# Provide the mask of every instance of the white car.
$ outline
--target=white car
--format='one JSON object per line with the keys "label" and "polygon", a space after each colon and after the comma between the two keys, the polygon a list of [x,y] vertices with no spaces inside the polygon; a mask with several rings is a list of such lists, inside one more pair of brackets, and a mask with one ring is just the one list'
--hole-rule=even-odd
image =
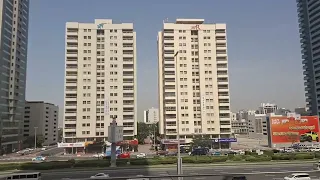
{"label": "white car", "polygon": [[290,176],[284,177],[284,180],[311,180],[310,176],[308,175],[310,174],[304,173],[296,173],[292,174]]}
{"label": "white car", "polygon": [[103,173],[99,173],[95,175],[90,177],[90,179],[97,179],[101,178],[102,179],[107,178],[110,176],[107,174]]}
{"label": "white car", "polygon": [[34,158],[32,158],[32,161],[45,161],[46,159],[47,158],[42,156],[38,156]]}
{"label": "white car", "polygon": [[98,154],[95,154],[91,157],[97,158],[106,156],[102,153]]}
{"label": "white car", "polygon": [[137,155],[137,158],[146,158],[146,154],[145,153],[141,153]]}

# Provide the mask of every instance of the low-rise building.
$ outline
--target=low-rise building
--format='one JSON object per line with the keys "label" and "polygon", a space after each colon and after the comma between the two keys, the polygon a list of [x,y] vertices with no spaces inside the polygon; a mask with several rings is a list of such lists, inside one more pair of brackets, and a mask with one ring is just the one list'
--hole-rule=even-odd
{"label": "low-rise building", "polygon": [[233,133],[236,134],[248,134],[248,122],[247,124],[246,120],[243,119],[239,121],[237,120],[235,120],[231,122],[232,128]]}
{"label": "low-rise building", "polygon": [[25,110],[24,123],[24,128],[23,133],[24,137],[37,136],[43,136],[44,140],[43,146],[44,145],[48,145],[55,144],[57,143],[59,139],[58,134],[58,117],[59,110],[58,106],[54,105],[55,104],[48,103],[41,101],[30,101],[26,102]]}

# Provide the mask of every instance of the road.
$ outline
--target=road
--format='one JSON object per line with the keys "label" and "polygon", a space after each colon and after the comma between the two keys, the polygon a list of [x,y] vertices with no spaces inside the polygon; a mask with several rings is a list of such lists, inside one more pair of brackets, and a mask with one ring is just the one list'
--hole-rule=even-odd
{"label": "road", "polygon": [[47,150],[35,152],[27,155],[22,156],[18,154],[15,153],[7,155],[8,156],[1,156],[0,159],[0,163],[9,162],[24,162],[31,161],[31,159],[42,154],[44,154],[53,155],[53,157],[50,157],[51,160],[65,160],[69,158],[61,157],[55,157],[54,155],[56,155],[61,153],[64,151],[63,148],[53,147],[49,147]]}
{"label": "road", "polygon": [[[304,172],[309,173],[312,178],[320,178],[320,171],[313,171],[313,163],[303,163],[305,164],[300,164],[258,165],[249,165],[227,166],[217,166],[191,167],[183,167],[183,174],[189,175],[206,174],[241,174],[245,173],[248,179],[249,180],[267,180],[281,178],[294,172]],[[110,177],[127,177],[140,175],[149,176],[156,176],[175,175],[176,171],[175,167],[171,167],[157,168],[128,168],[124,169],[122,168],[110,170],[96,169],[81,170],[77,169],[56,170],[48,171],[42,171],[42,178],[48,180],[60,180],[63,178],[88,178],[93,175],[99,173],[104,173],[109,174]],[[214,179],[219,180],[223,177],[214,177],[192,177],[184,178],[184,180],[210,180]],[[157,180],[164,180],[175,179],[177,178],[162,178]]]}

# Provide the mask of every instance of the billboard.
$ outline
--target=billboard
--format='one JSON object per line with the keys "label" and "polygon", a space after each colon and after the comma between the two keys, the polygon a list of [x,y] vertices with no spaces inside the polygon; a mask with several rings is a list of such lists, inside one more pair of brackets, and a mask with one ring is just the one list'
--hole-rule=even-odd
{"label": "billboard", "polygon": [[271,142],[274,143],[287,143],[308,142],[312,142],[314,141],[319,142],[320,135],[319,132],[319,118],[316,116],[295,116],[287,115],[289,116],[270,117],[270,132]]}

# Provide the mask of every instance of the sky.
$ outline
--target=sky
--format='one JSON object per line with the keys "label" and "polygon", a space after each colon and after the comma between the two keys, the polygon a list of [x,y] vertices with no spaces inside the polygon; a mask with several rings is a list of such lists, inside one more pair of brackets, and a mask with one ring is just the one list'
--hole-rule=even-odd
{"label": "sky", "polygon": [[199,18],[204,19],[209,23],[227,23],[228,59],[229,63],[231,110],[235,112],[241,109],[255,109],[263,102],[275,103],[282,107],[292,109],[305,106],[305,101],[302,70],[302,65],[296,5],[296,1],[262,0],[198,0],[163,0],[159,1],[141,0],[132,1],[128,0],[34,0],[30,2],[28,59],[27,76],[27,100],[40,100],[60,105],[60,122],[62,122],[64,81],[65,27],[66,22],[78,22],[93,23],[95,19],[111,19],[115,22],[124,23],[134,23],[134,28],[137,34],[138,121],[143,119],[143,110],[153,107],[158,107],[157,32],[162,29],[163,20],[168,19],[172,23],[178,18]]}

